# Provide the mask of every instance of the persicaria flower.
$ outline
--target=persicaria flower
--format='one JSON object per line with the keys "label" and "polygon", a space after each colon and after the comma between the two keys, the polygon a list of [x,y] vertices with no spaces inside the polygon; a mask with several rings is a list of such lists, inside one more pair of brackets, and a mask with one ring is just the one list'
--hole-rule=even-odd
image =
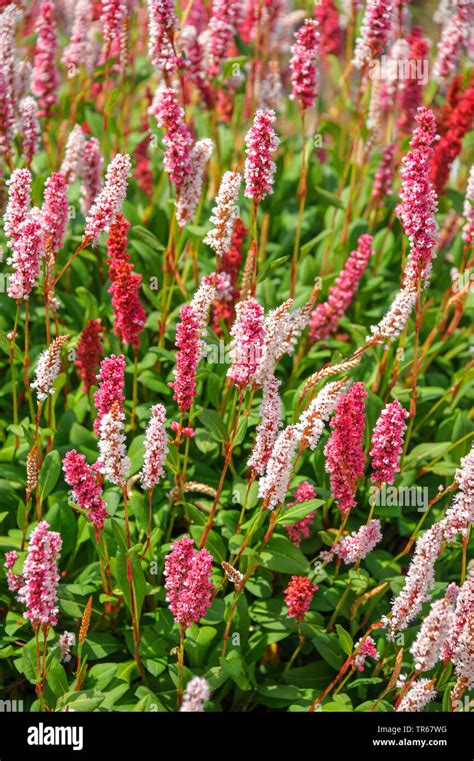
{"label": "persicaria flower", "polygon": [[415,670],[420,671],[427,671],[433,668],[443,656],[443,649],[454,619],[454,608],[459,589],[455,584],[450,584],[447,589],[445,597],[433,603],[429,612],[423,621],[416,638],[410,650],[414,660]]}
{"label": "persicaria flower", "polygon": [[97,378],[99,382],[99,386],[94,395],[94,402],[97,412],[97,416],[94,422],[94,429],[99,433],[102,418],[105,414],[109,413],[115,403],[122,405],[125,398],[124,393],[124,387],[125,357],[121,355],[116,356],[113,354],[102,360]]}
{"label": "persicaria flower", "polygon": [[157,91],[152,104],[149,110],[151,114],[155,116],[158,126],[166,130],[163,142],[166,148],[163,164],[165,170],[169,175],[171,180],[176,186],[178,195],[184,186],[192,170],[191,155],[193,140],[191,133],[186,125],[184,110],[179,106],[176,92],[173,88],[167,87]]}
{"label": "persicaria flower", "polygon": [[102,189],[103,184],[102,177],[103,159],[100,150],[99,142],[94,136],[85,142],[82,160],[81,210],[86,215],[87,215],[94,201]]}
{"label": "persicaria flower", "polygon": [[123,343],[130,343],[134,348],[138,348],[140,344],[140,336],[145,327],[146,315],[138,295],[141,287],[142,275],[133,272],[133,263],[122,261],[115,266],[114,278],[108,291],[111,295],[115,321],[114,329],[115,335],[119,336]]}
{"label": "persicaria flower", "polygon": [[64,631],[62,635],[59,636],[60,661],[64,663],[68,663],[71,659],[71,655],[70,651],[71,647],[75,645],[75,634],[67,631]]}
{"label": "persicaria flower", "polygon": [[19,131],[22,137],[22,154],[29,166],[38,148],[40,135],[39,115],[37,102],[32,96],[26,96],[19,101]]}
{"label": "persicaria flower", "polygon": [[16,238],[20,237],[20,226],[28,217],[31,199],[31,191],[32,177],[29,169],[15,169],[7,183],[8,187],[8,202],[3,216],[4,232],[8,240],[8,245],[12,245]]}
{"label": "persicaria flower", "polygon": [[422,711],[425,706],[434,699],[436,695],[436,691],[433,687],[433,680],[425,679],[419,679],[414,682],[402,699],[396,709],[397,712],[417,712]]}
{"label": "persicaria flower", "polygon": [[3,70],[0,59],[0,97],[2,104],[2,108],[0,112],[0,157],[11,155],[14,132],[15,116],[7,79]]}
{"label": "persicaria flower", "polygon": [[180,708],[180,712],[204,712],[203,704],[211,698],[211,692],[208,682],[203,677],[194,677],[187,683]]}
{"label": "persicaria flower", "polygon": [[148,51],[152,64],[168,72],[173,71],[176,67],[178,60],[174,52],[172,43],[174,35],[174,31],[178,21],[174,8],[173,0],[148,0],[148,14],[149,18],[148,25],[149,30],[148,41]]}
{"label": "persicaria flower", "polygon": [[36,526],[30,537],[27,556],[24,564],[22,573],[24,583],[18,593],[18,598],[27,609],[23,616],[35,625],[50,626],[55,626],[57,622],[58,609],[57,604],[57,586],[60,579],[57,564],[62,546],[62,541],[59,533],[49,531],[49,525],[46,521],[42,521]]}
{"label": "persicaria flower", "polygon": [[233,39],[236,27],[240,17],[241,9],[241,0],[213,0],[211,17],[208,24],[206,52],[207,62],[207,72],[210,78],[217,76],[219,72],[220,66]]}
{"label": "persicaria flower", "polygon": [[122,407],[118,402],[114,402],[109,412],[103,415],[100,424],[98,448],[100,456],[96,464],[98,471],[113,484],[123,487],[129,474],[131,463],[126,454],[126,438],[124,434],[124,426],[125,416]]}
{"label": "persicaria flower", "polygon": [[168,450],[168,439],[165,426],[166,422],[166,409],[162,404],[152,405],[151,412],[152,414],[146,429],[145,443],[144,464],[140,474],[141,481],[145,489],[152,489],[165,474],[164,465]]}
{"label": "persicaria flower", "polygon": [[240,173],[226,171],[222,178],[216,200],[216,205],[213,207],[210,222],[215,226],[207,234],[203,242],[209,245],[215,252],[217,258],[222,258],[228,251],[231,244],[234,227],[234,223],[238,211],[236,206],[242,179]]}
{"label": "persicaria flower", "polygon": [[230,346],[231,365],[226,375],[239,387],[242,388],[250,383],[256,371],[260,357],[261,348],[263,344],[264,336],[263,324],[264,320],[264,310],[255,298],[251,297],[245,301],[238,302],[235,309],[237,315],[230,331],[232,339]]}
{"label": "persicaria flower", "polygon": [[61,368],[60,364],[62,348],[69,338],[69,335],[64,335],[56,338],[44,352],[40,356],[36,366],[35,379],[30,388],[36,389],[38,402],[44,401],[50,395],[54,395],[54,389],[53,384],[59,374]]}
{"label": "persicaria flower", "polygon": [[372,239],[370,235],[364,234],[359,237],[357,248],[351,252],[342,271],[330,289],[327,301],[317,305],[310,318],[310,339],[314,341],[326,339],[337,327],[340,320],[345,314],[352,302],[360,281],[368,265],[370,258],[374,253],[371,247]]}
{"label": "persicaria flower", "polygon": [[42,223],[37,215],[31,215],[21,223],[12,241],[12,255],[7,259],[7,263],[12,266],[13,272],[9,278],[8,291],[9,297],[18,300],[27,300],[37,283],[40,272],[41,261],[44,255]]}
{"label": "persicaria flower", "polygon": [[80,125],[76,124],[71,131],[68,137],[65,149],[64,158],[61,165],[60,171],[64,176],[68,184],[74,183],[78,179],[82,172],[85,148],[86,144],[86,137]]}
{"label": "persicaria flower", "polygon": [[103,38],[107,45],[107,50],[110,50],[110,46],[120,38],[123,21],[127,13],[127,7],[123,0],[103,0],[100,7],[100,18],[102,26],[102,30]]}
{"label": "persicaria flower", "polygon": [[78,372],[79,376],[83,382],[84,391],[88,393],[91,387],[95,384],[97,377],[97,371],[103,351],[101,340],[101,334],[104,330],[99,320],[89,320],[80,337],[78,342],[76,354],[75,364],[78,368]]}
{"label": "persicaria flower", "polygon": [[65,481],[72,488],[71,498],[76,504],[86,512],[86,517],[98,530],[104,527],[104,521],[108,514],[105,502],[102,497],[102,488],[98,481],[97,475],[93,468],[87,464],[85,456],[79,453],[75,450],[68,451],[63,459],[63,470],[65,474]]}
{"label": "persicaria flower", "polygon": [[455,72],[463,51],[468,48],[473,20],[473,8],[471,0],[455,0],[452,4],[452,13],[446,21],[443,26],[436,57],[433,66],[433,76],[440,84],[445,84]]}
{"label": "persicaria flower", "polygon": [[367,3],[359,35],[356,41],[353,60],[353,64],[356,68],[361,69],[382,52],[388,41],[391,25],[393,8],[392,4],[392,0],[367,0]]}
{"label": "persicaria flower", "polygon": [[339,19],[339,13],[333,0],[324,0],[324,2],[314,4],[314,15],[319,24],[320,32],[320,50],[323,58],[330,54],[337,56],[340,54],[342,43],[342,31]]}
{"label": "persicaria flower", "polygon": [[396,632],[405,629],[421,610],[422,606],[428,599],[435,582],[434,573],[434,566],[440,552],[443,539],[443,533],[441,523],[436,523],[418,539],[416,543],[415,552],[406,577],[404,587],[393,602],[390,617],[384,620],[388,630],[388,638],[393,639]]}
{"label": "persicaria flower", "polygon": [[192,220],[197,208],[201,196],[204,176],[206,165],[210,158],[214,149],[214,144],[212,140],[205,138],[195,143],[190,155],[191,169],[190,175],[186,179],[181,189],[176,206],[176,214],[179,226],[183,227],[188,221]]}
{"label": "persicaria flower", "polygon": [[353,660],[354,665],[360,672],[364,671],[366,658],[370,657],[377,661],[379,660],[379,654],[376,648],[375,642],[371,636],[367,636],[361,641],[360,639],[355,645],[357,652]]}
{"label": "persicaria flower", "polygon": [[69,79],[77,75],[81,66],[86,68],[89,61],[91,42],[90,44],[89,34],[92,21],[93,7],[91,0],[77,0],[74,9],[74,17],[70,40],[68,45],[65,49],[61,60],[66,67]]}
{"label": "persicaria flower", "polygon": [[372,447],[370,453],[373,471],[371,477],[372,483],[383,483],[392,484],[396,473],[400,470],[399,461],[403,446],[403,439],[406,428],[406,420],[410,415],[396,399],[384,407],[376,423],[371,442]]}
{"label": "persicaria flower", "polygon": [[317,447],[326,422],[327,422],[334,411],[342,395],[347,390],[347,383],[344,381],[333,381],[324,386],[310,403],[307,409],[303,411],[297,424],[301,451],[308,446],[312,451]]}
{"label": "persicaria flower", "polygon": [[[308,538],[310,531],[316,512],[312,511],[302,519],[292,524],[284,526],[286,532],[294,545],[299,546],[304,539]],[[296,489],[293,496],[293,501],[288,503],[288,508],[316,498],[316,492],[313,485],[307,481],[303,481]]]}
{"label": "persicaria flower", "polygon": [[300,102],[303,109],[310,107],[314,104],[317,94],[317,72],[316,63],[319,51],[319,42],[318,21],[314,19],[306,19],[304,25],[295,33],[295,44],[291,47],[292,57],[289,64],[291,73],[292,91],[291,98]]}
{"label": "persicaria flower", "polygon": [[67,191],[67,185],[64,176],[58,172],[54,172],[46,181],[45,185],[43,206],[41,210],[45,247],[55,254],[62,248],[67,226],[69,209]]}
{"label": "persicaria flower", "polygon": [[59,74],[55,62],[57,47],[57,33],[54,18],[54,6],[52,2],[43,2],[40,7],[36,26],[37,38],[32,83],[32,91],[39,98],[40,116],[49,116],[52,106],[57,102],[57,92],[59,85]]}
{"label": "persicaria flower", "polygon": [[210,580],[213,559],[211,555],[205,548],[195,552],[193,539],[184,535],[182,538],[174,542],[170,552],[166,557],[164,575],[166,579],[164,587],[167,591],[166,599],[176,622],[189,627],[193,622],[198,623],[210,607],[212,600],[213,585]]}
{"label": "persicaria flower", "polygon": [[21,575],[16,573],[12,570],[18,558],[18,553],[15,551],[10,551],[5,554],[5,558],[4,567],[8,570],[6,571],[8,589],[13,592],[17,592],[23,584],[23,579]]}
{"label": "persicaria flower", "polygon": [[325,467],[330,476],[331,492],[341,512],[345,514],[356,505],[355,494],[358,480],[364,475],[364,461],[363,442],[365,422],[365,400],[368,396],[363,383],[358,382],[353,384],[347,393],[342,396],[338,401],[335,415],[330,424],[333,432],[325,447],[326,463]]}
{"label": "persicaria flower", "polygon": [[370,327],[371,335],[367,336],[366,340],[385,344],[386,349],[399,336],[406,326],[415,306],[417,298],[417,290],[411,283],[400,290],[394,298],[390,307],[386,314],[378,324]]}
{"label": "persicaria flower", "polygon": [[433,144],[437,138],[434,114],[428,109],[420,107],[415,118],[417,125],[410,142],[410,150],[402,160],[401,178],[402,184],[400,195],[401,202],[396,211],[401,221],[404,231],[408,235],[410,243],[410,252],[404,274],[404,283],[412,284],[419,278],[425,279],[429,278],[434,251],[438,238],[438,227],[435,217],[437,209],[437,197],[430,180],[430,160],[433,153]]}
{"label": "persicaria flower", "polygon": [[394,144],[390,144],[384,148],[374,178],[371,196],[371,203],[377,203],[381,202],[383,198],[391,193],[394,173],[393,163],[395,148]]}
{"label": "persicaria flower", "polygon": [[272,126],[276,118],[274,111],[270,109],[256,111],[254,123],[245,136],[245,143],[247,147],[245,163],[245,196],[252,199],[256,206],[268,195],[273,192],[274,175],[276,170],[276,165],[271,155],[278,147],[280,142]]}
{"label": "persicaria flower", "polygon": [[266,467],[265,475],[260,478],[258,496],[263,499],[263,505],[264,509],[272,510],[279,504],[285,500],[292,471],[293,461],[296,451],[298,440],[297,428],[293,425],[289,425],[278,435],[270,458]]}
{"label": "persicaria flower", "polygon": [[382,539],[381,524],[378,519],[373,519],[367,524],[362,525],[358,531],[341,539],[333,546],[332,551],[347,564],[354,563],[365,558]]}
{"label": "persicaria flower", "polygon": [[85,238],[91,238],[95,245],[98,241],[100,233],[108,230],[122,206],[125,199],[127,188],[127,180],[130,175],[131,165],[130,157],[126,154],[117,154],[107,167],[104,189],[98,195],[89,212],[85,230]]}
{"label": "persicaria flower", "polygon": [[453,541],[459,533],[464,537],[469,536],[470,527],[474,524],[474,445],[468,454],[461,459],[460,466],[455,473],[455,480],[458,485],[459,489],[447,511],[442,522],[443,532],[445,541]]}
{"label": "persicaria flower", "polygon": [[472,122],[474,115],[474,76],[472,72],[465,90],[461,89],[462,79],[453,81],[453,88],[452,97],[448,100],[444,125],[440,125],[441,138],[436,145],[434,154],[431,163],[431,178],[437,192],[441,193],[446,185],[454,161],[461,151],[464,137],[472,128]]}
{"label": "persicaria flower", "polygon": [[174,373],[176,379],[168,385],[174,390],[173,398],[178,404],[179,409],[183,412],[189,409],[196,395],[196,370],[201,355],[200,334],[200,327],[198,319],[191,305],[183,305],[180,310],[180,320],[176,329],[176,344],[177,350],[176,365]]}
{"label": "persicaria flower", "polygon": [[306,613],[310,606],[314,594],[317,590],[318,586],[313,584],[309,578],[301,576],[292,576],[291,580],[284,591],[285,597],[285,602],[288,608],[288,617],[296,618],[299,623],[304,619]]}
{"label": "persicaria flower", "polygon": [[254,472],[260,475],[264,473],[266,466],[271,455],[280,429],[282,424],[281,417],[281,400],[279,392],[280,381],[272,375],[266,382],[263,388],[263,396],[259,411],[260,421],[251,454],[248,460],[247,464]]}

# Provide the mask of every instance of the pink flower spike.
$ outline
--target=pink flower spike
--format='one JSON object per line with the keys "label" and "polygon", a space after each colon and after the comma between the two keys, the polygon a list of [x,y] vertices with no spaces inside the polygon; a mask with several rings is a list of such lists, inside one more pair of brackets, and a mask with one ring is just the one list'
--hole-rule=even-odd
{"label": "pink flower spike", "polygon": [[318,81],[316,63],[319,52],[319,35],[318,28],[319,24],[316,19],[306,19],[305,22],[295,34],[295,44],[291,47],[292,57],[289,64],[291,73],[292,91],[291,98],[300,102],[303,109],[313,106],[317,96]]}
{"label": "pink flower spike", "polygon": [[36,28],[37,38],[32,83],[32,91],[38,98],[40,109],[40,117],[49,117],[52,107],[57,103],[57,93],[59,85],[59,75],[55,61],[57,46],[57,34],[54,16],[54,4],[50,2],[43,2],[40,7]]}
{"label": "pink flower spike", "polygon": [[295,425],[289,425],[278,435],[270,458],[267,464],[265,474],[260,478],[258,495],[263,501],[263,508],[272,510],[279,504],[284,502],[287,493],[292,471],[294,457],[296,453],[296,449],[298,441],[297,431]]}
{"label": "pink flower spike", "polygon": [[158,484],[161,478],[165,475],[164,466],[168,450],[168,439],[166,431],[166,408],[161,404],[156,404],[151,409],[151,416],[146,429],[144,464],[140,474],[141,481],[145,489],[151,489]]}
{"label": "pink flower spike", "polygon": [[169,175],[171,180],[176,186],[178,195],[185,185],[192,170],[191,154],[193,143],[193,139],[191,133],[186,125],[184,110],[179,106],[176,92],[173,88],[167,87],[157,91],[149,111],[156,119],[158,126],[167,131],[162,141],[166,147],[164,159],[164,169]]}
{"label": "pink flower spike", "polygon": [[177,403],[180,411],[184,412],[189,409],[196,395],[196,370],[201,355],[200,334],[200,325],[193,308],[189,305],[182,305],[180,312],[180,320],[176,329],[176,343],[177,351],[175,372],[174,370],[175,380],[169,384],[174,391],[173,398]]}
{"label": "pink flower spike", "polygon": [[388,41],[391,28],[392,16],[392,0],[367,0],[367,3],[359,35],[356,41],[355,46],[354,55],[352,63],[356,68],[361,69],[382,53]]}
{"label": "pink flower spike", "polygon": [[124,375],[126,363],[124,355],[117,355],[112,354],[102,360],[97,378],[99,382],[99,386],[94,395],[94,402],[97,413],[97,417],[94,421],[94,430],[99,433],[102,417],[106,414],[110,412],[115,402],[121,405],[125,399],[124,390]]}
{"label": "pink flower spike", "polygon": [[207,73],[210,78],[216,77],[219,73],[221,63],[224,59],[228,49],[232,42],[241,13],[242,0],[213,0],[211,17],[208,24],[207,49],[206,48],[207,60]]}
{"label": "pink flower spike", "polygon": [[257,427],[257,433],[250,457],[246,465],[251,468],[255,474],[263,475],[267,464],[273,451],[279,430],[282,424],[281,417],[281,400],[279,392],[280,381],[272,375],[266,382],[263,388],[263,396],[259,411],[260,421],[261,421]]}
{"label": "pink flower spike", "polygon": [[[284,526],[286,532],[294,545],[299,547],[303,540],[309,537],[310,529],[317,511],[312,511],[302,519],[292,524]],[[306,481],[299,484],[294,493],[293,501],[288,503],[288,508],[316,498],[316,492],[312,484]]]}
{"label": "pink flower spike", "polygon": [[336,412],[330,423],[333,432],[326,445],[324,452],[326,456],[326,470],[330,475],[331,492],[333,497],[337,502],[337,506],[344,515],[356,505],[355,494],[358,480],[363,476],[365,463],[363,447],[363,442],[365,422],[365,401],[368,395],[363,383],[358,382],[353,384],[347,393],[340,398],[337,405]]}
{"label": "pink flower spike", "polygon": [[353,660],[354,665],[360,672],[364,671],[366,658],[370,657],[377,661],[378,661],[380,657],[376,647],[375,642],[371,636],[367,636],[361,641],[357,642],[355,646],[358,650]]}
{"label": "pink flower spike", "polygon": [[7,244],[11,246],[15,240],[20,234],[20,226],[27,218],[29,213],[31,198],[31,191],[32,177],[29,169],[16,169],[7,182],[8,188],[8,202],[3,217],[5,235],[9,240]]}
{"label": "pink flower spike", "polygon": [[131,160],[127,154],[117,154],[108,166],[103,190],[99,193],[88,214],[84,237],[91,238],[95,246],[101,232],[107,232],[121,209],[126,196],[127,186],[127,181],[131,171]]}
{"label": "pink flower spike", "polygon": [[126,438],[124,432],[124,426],[125,416],[120,402],[114,402],[109,412],[103,415],[101,419],[98,444],[99,452],[99,459],[96,464],[97,470],[110,482],[123,488],[129,475],[131,463],[126,453]]}
{"label": "pink flower spike", "polygon": [[30,537],[27,556],[23,568],[23,574],[24,584],[18,592],[18,598],[27,609],[23,616],[35,625],[53,626],[57,624],[58,609],[57,604],[57,587],[60,578],[57,564],[62,546],[62,541],[59,533],[50,531],[48,522],[42,521],[36,527]]}
{"label": "pink flower spike", "polygon": [[[0,101],[2,105],[0,112],[0,157],[11,157],[12,143],[14,136],[14,131],[15,117],[13,105],[7,79],[0,62]],[[22,151],[26,154],[25,147]]]}
{"label": "pink flower spike", "polygon": [[245,165],[245,185],[244,196],[253,199],[254,204],[258,205],[267,195],[273,193],[273,185],[276,166],[271,154],[277,150],[280,142],[272,126],[276,119],[274,111],[270,109],[257,111],[252,126],[245,136],[245,143],[247,147]]}
{"label": "pink flower spike", "polygon": [[238,302],[235,309],[236,315],[230,333],[232,338],[230,350],[231,365],[226,376],[233,381],[241,389],[251,382],[258,365],[264,338],[264,310],[254,297]]}
{"label": "pink flower spike", "polygon": [[32,291],[36,287],[40,271],[41,261],[44,255],[43,238],[43,231],[41,222],[37,215],[32,215],[20,224],[12,244],[12,254],[7,260],[14,270],[9,279],[8,292],[9,297],[18,301],[28,299]]}
{"label": "pink flower spike", "polygon": [[454,619],[454,608],[459,589],[455,584],[450,584],[444,598],[433,603],[429,612],[423,621],[416,638],[410,650],[414,660],[414,666],[417,671],[430,671],[443,656],[443,650]]}
{"label": "pink flower spike", "polygon": [[12,570],[18,558],[18,553],[15,551],[10,551],[5,554],[5,559],[4,566],[7,570],[6,577],[7,575],[7,583],[9,591],[13,592],[17,592],[23,584],[23,578],[21,574],[17,574]]}
{"label": "pink flower spike", "polygon": [[46,181],[45,185],[43,206],[41,210],[42,216],[42,223],[44,234],[45,249],[50,249],[55,254],[62,248],[68,221],[69,206],[67,192],[67,185],[64,176],[58,172],[54,172]]}
{"label": "pink flower spike", "polygon": [[81,67],[88,68],[91,46],[89,35],[93,13],[93,6],[91,0],[77,0],[74,9],[74,17],[70,41],[63,54],[62,61],[67,70],[69,79],[77,76]]}
{"label": "pink flower spike", "polygon": [[348,536],[341,539],[332,547],[332,551],[347,564],[354,563],[365,558],[382,539],[381,524],[378,519],[372,519],[368,524],[364,524],[358,531]]}
{"label": "pink flower spike", "polygon": [[400,471],[400,456],[403,446],[403,439],[406,428],[406,420],[410,415],[396,399],[384,407],[376,423],[372,437],[370,455],[372,459],[372,467],[374,471],[371,476],[371,482],[376,483],[383,483],[392,484],[396,473]]}
{"label": "pink flower spike", "polygon": [[174,542],[165,560],[165,588],[167,592],[166,599],[176,622],[189,627],[193,622],[198,623],[205,614],[211,605],[214,586],[210,580],[213,558],[205,548],[195,552],[193,539],[184,535],[182,538]]}
{"label": "pink flower spike", "polygon": [[103,163],[99,142],[94,136],[85,143],[82,165],[81,207],[83,214],[87,216],[91,207],[101,190],[103,185],[102,175]]}
{"label": "pink flower spike", "polygon": [[350,253],[345,265],[334,284],[329,290],[328,298],[326,302],[318,304],[312,313],[310,319],[310,337],[312,341],[324,340],[335,331],[341,319],[350,307],[362,277],[374,252],[371,247],[372,239],[371,235],[364,234],[359,237],[357,248]]}
{"label": "pink flower spike", "polygon": [[397,712],[421,712],[425,706],[434,699],[436,695],[436,691],[432,685],[434,680],[424,679],[419,679],[412,684],[412,685],[401,701],[396,709]]}
{"label": "pink flower spike", "polygon": [[68,451],[63,459],[63,470],[65,474],[65,481],[72,488],[71,499],[87,512],[87,519],[98,529],[102,529],[104,525],[104,521],[108,514],[105,502],[102,497],[102,487],[99,485],[97,475],[91,467],[87,464],[85,456],[79,453],[75,450]]}
{"label": "pink flower spike", "polygon": [[148,53],[152,64],[167,72],[171,72],[176,69],[180,62],[174,51],[173,44],[175,29],[178,23],[178,19],[174,9],[174,5],[173,0],[148,0],[148,26],[149,30],[148,39]]}
{"label": "pink flower spike", "polygon": [[400,202],[396,211],[410,243],[410,253],[405,267],[404,284],[412,285],[419,278],[427,281],[431,272],[431,265],[438,239],[438,226],[435,216],[437,209],[437,195],[430,180],[430,159],[433,154],[433,145],[437,138],[435,116],[428,108],[420,107],[415,118],[417,126],[413,132],[409,150],[402,160]]}
{"label": "pink flower spike", "polygon": [[22,154],[29,166],[38,148],[40,140],[40,131],[38,106],[36,100],[30,96],[26,96],[19,101],[19,128],[22,138]]}
{"label": "pink flower spike", "polygon": [[35,379],[30,388],[36,389],[38,402],[42,402],[50,395],[54,395],[55,391],[54,387],[54,383],[61,370],[61,352],[64,345],[69,339],[69,335],[58,336],[40,356],[37,363],[35,373]]}
{"label": "pink flower spike", "polygon": [[180,709],[180,712],[204,712],[203,704],[211,698],[211,692],[208,682],[203,677],[194,677],[187,683]]}
{"label": "pink flower spike", "polygon": [[313,585],[309,578],[301,576],[292,576],[292,577],[287,587],[284,591],[285,597],[285,602],[288,608],[288,616],[294,618],[299,622],[303,621],[306,613],[310,606],[314,593],[320,588],[316,585]]}

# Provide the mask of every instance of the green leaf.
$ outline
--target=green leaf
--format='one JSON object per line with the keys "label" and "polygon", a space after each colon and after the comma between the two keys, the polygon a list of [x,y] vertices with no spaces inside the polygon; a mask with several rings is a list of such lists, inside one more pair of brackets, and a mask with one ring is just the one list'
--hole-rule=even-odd
{"label": "green leaf", "polygon": [[309,563],[307,559],[299,549],[292,544],[290,540],[282,536],[274,536],[261,553],[262,565],[271,570],[291,574],[306,574],[309,570]]}
{"label": "green leaf", "polygon": [[41,501],[44,501],[48,495],[52,492],[58,480],[61,470],[61,459],[58,450],[53,450],[47,454],[45,458],[39,474],[39,488]]}
{"label": "green leaf", "polygon": [[203,409],[197,416],[215,441],[222,442],[226,439],[226,427],[220,415],[215,410]]}
{"label": "green leaf", "polygon": [[345,210],[345,206],[336,194],[329,191],[319,186],[315,186],[314,190],[315,190],[318,195],[326,201],[327,201],[329,205],[333,206],[342,210]]}
{"label": "green leaf", "polygon": [[277,523],[283,525],[290,525],[302,519],[325,503],[323,500],[313,499],[298,504],[283,510],[277,520]]}
{"label": "green leaf", "polygon": [[337,624],[336,629],[338,635],[339,641],[343,650],[348,656],[352,654],[353,648],[353,641],[350,635],[341,625]]}

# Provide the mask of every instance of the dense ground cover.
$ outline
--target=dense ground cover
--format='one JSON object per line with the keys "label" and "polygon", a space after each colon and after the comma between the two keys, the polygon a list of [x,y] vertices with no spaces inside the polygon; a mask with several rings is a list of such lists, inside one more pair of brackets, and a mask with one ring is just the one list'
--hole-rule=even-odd
{"label": "dense ground cover", "polygon": [[474,517],[472,275],[474,227],[472,1],[442,2],[436,14],[426,3],[234,0],[67,2],[0,3],[0,138],[2,231],[1,356],[0,546],[2,550],[0,664],[1,697],[28,711],[468,711],[474,685],[474,580],[471,527]]}

